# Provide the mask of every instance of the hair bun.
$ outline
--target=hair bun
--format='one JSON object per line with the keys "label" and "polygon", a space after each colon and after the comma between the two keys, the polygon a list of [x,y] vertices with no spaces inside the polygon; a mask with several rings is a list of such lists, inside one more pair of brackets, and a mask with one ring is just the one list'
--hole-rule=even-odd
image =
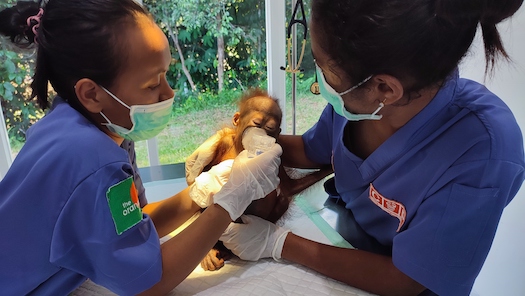
{"label": "hair bun", "polygon": [[27,21],[29,17],[39,14],[40,6],[38,3],[31,1],[18,1],[15,6],[0,11],[0,33],[10,38],[11,42],[20,47],[26,47],[34,43],[35,34],[31,28],[38,23],[32,21],[28,27]]}
{"label": "hair bun", "polygon": [[483,24],[493,25],[497,24],[502,21],[511,16],[522,6],[523,0],[486,0],[486,5],[483,10],[482,14],[479,21]]}
{"label": "hair bun", "polygon": [[523,2],[523,0],[436,0],[435,5],[435,14],[441,18],[446,19],[452,22],[463,21],[474,21],[490,25],[494,25],[511,16],[519,9]]}

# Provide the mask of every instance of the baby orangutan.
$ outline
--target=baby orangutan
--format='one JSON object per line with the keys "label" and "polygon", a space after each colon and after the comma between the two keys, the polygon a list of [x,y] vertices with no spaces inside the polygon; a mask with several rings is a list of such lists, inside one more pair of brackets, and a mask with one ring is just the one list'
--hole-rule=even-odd
{"label": "baby orangutan", "polygon": [[[211,162],[203,168],[203,173],[196,178],[196,182],[201,178],[209,178],[206,173],[213,170],[215,182],[218,175],[224,176],[228,175],[235,157],[244,149],[242,142],[242,135],[247,127],[257,127],[265,130],[268,135],[277,139],[281,131],[280,127],[282,118],[282,113],[277,99],[272,98],[264,91],[260,89],[251,89],[243,95],[239,102],[239,111],[233,115],[231,128],[224,128],[218,132],[220,139],[217,145]],[[245,214],[255,215],[275,223],[288,209],[292,197],[327,176],[332,172],[331,168],[322,169],[297,179],[290,178],[281,165],[279,174],[280,182],[279,187],[264,198],[252,202],[245,212]],[[215,270],[221,268],[226,260],[232,255],[220,242],[208,253],[201,263],[201,267],[206,270]],[[196,199],[194,195],[199,194],[198,190],[190,187],[190,195],[195,202]],[[228,180],[225,176],[222,185]]]}

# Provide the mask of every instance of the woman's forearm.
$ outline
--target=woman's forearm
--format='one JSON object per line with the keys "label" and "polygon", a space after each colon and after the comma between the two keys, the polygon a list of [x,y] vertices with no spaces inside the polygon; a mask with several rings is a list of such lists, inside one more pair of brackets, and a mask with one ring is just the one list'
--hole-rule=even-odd
{"label": "woman's forearm", "polygon": [[424,291],[424,287],[400,271],[393,265],[391,257],[383,256],[360,250],[339,248],[314,242],[300,237],[293,234],[289,234],[286,239],[283,249],[282,258],[308,267],[331,278],[335,279],[357,288],[380,295],[417,295]]}
{"label": "woman's forearm", "polygon": [[204,211],[196,220],[180,233],[168,241],[161,245],[162,261],[162,277],[160,281],[151,288],[140,295],[164,295],[171,291],[191,273],[217,241],[223,232],[231,221],[229,213],[218,205],[213,204]]}
{"label": "woman's forearm", "polygon": [[189,188],[187,188],[173,196],[164,200],[146,205],[143,209],[143,213],[148,214],[152,220],[159,236],[162,237],[170,233],[185,222],[195,214],[195,212],[202,210],[189,196]]}
{"label": "woman's forearm", "polygon": [[299,168],[319,168],[320,165],[308,159],[305,152],[304,147],[304,143],[301,136],[297,135],[280,135],[278,139],[278,143],[282,146],[283,152],[281,157],[282,165],[290,167]]}

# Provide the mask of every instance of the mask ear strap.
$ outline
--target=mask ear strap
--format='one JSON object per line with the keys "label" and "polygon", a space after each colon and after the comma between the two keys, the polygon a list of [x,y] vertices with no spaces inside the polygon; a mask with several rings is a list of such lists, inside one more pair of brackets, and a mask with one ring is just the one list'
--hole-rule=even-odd
{"label": "mask ear strap", "polygon": [[373,75],[371,75],[369,76],[365,79],[356,85],[345,91],[341,93],[338,94],[341,96],[342,96],[352,91],[365,83],[372,78]]}
{"label": "mask ear strap", "polygon": [[381,102],[380,101],[379,106],[371,115],[375,115],[385,106],[384,102],[386,101],[386,97],[383,102]]}
{"label": "mask ear strap", "polygon": [[105,87],[101,86],[100,86],[102,89],[114,99],[121,104],[127,108],[131,110],[131,108],[122,101],[108,90]]}
{"label": "mask ear strap", "polygon": [[100,115],[108,122],[106,123],[100,123],[103,125],[108,125],[113,123],[102,113],[104,112],[100,112]]}

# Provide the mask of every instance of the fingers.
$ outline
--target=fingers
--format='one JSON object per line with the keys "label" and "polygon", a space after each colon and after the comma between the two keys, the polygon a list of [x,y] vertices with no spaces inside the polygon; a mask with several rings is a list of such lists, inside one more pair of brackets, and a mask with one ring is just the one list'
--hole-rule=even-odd
{"label": "fingers", "polygon": [[221,134],[216,133],[199,146],[187,159],[185,164],[186,178],[188,185],[190,185],[194,182],[196,177],[200,174],[205,166],[210,163],[213,158],[214,152],[221,138]]}
{"label": "fingers", "polygon": [[242,151],[237,155],[236,160],[238,159],[240,160],[244,160],[248,159],[248,155],[246,154],[248,154],[247,150],[244,150]]}
{"label": "fingers", "polygon": [[270,152],[269,153],[273,154],[274,157],[279,157],[281,156],[283,151],[281,146],[279,144],[275,143],[269,150],[264,153]]}
{"label": "fingers", "polygon": [[238,155],[233,162],[232,169],[228,182],[223,186],[221,190],[214,195],[214,202],[224,208],[230,215],[234,222],[245,210],[253,200],[259,199],[264,197],[276,188],[279,182],[278,173],[280,162],[279,156],[282,152],[282,148],[275,143],[270,150],[252,158],[247,158],[247,151],[245,150]]}
{"label": "fingers", "polygon": [[208,271],[212,271],[217,270],[223,267],[224,265],[224,259],[220,258],[218,258],[219,252],[218,250],[213,249],[208,252],[208,253],[205,257],[201,262],[201,266],[204,270]]}
{"label": "fingers", "polygon": [[259,163],[266,163],[275,162],[275,160],[278,167],[280,163],[280,157],[282,154],[282,148],[279,144],[275,143],[270,149],[254,157],[250,158],[249,159],[247,150],[243,150],[239,156],[243,156],[238,158],[245,160],[243,161],[247,161]]}

